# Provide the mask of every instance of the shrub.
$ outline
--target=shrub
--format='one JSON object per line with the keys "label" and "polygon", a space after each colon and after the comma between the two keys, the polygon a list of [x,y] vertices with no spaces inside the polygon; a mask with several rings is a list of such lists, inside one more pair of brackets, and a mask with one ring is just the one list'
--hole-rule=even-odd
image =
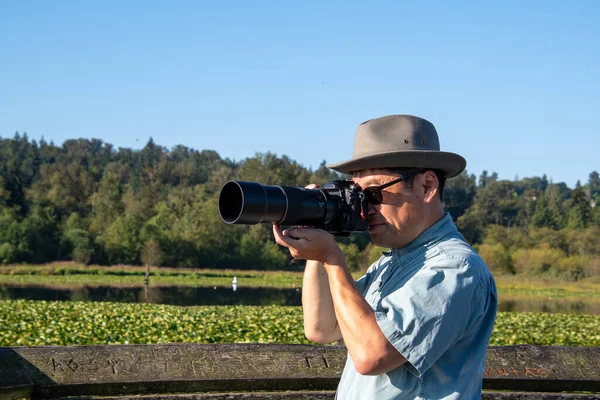
{"label": "shrub", "polygon": [[513,263],[515,274],[541,275],[547,273],[552,267],[556,265],[559,260],[564,257],[564,253],[558,249],[549,247],[546,243],[541,246],[533,249],[520,249],[516,251],[513,257]]}
{"label": "shrub", "polygon": [[338,245],[342,251],[345,257],[348,267],[351,272],[358,271],[361,269],[361,254],[359,249],[357,245],[353,243],[350,244],[338,243]]}
{"label": "shrub", "polygon": [[527,247],[537,247],[545,245],[550,248],[558,249],[565,253],[569,251],[569,246],[566,235],[565,230],[555,230],[545,227],[543,228],[531,229],[529,233],[529,240],[531,244]]}
{"label": "shrub", "polygon": [[526,239],[521,229],[513,227],[506,227],[498,225],[489,225],[486,229],[483,244],[493,245],[491,246],[501,245],[506,249],[525,247]]}
{"label": "shrub", "polygon": [[508,249],[501,244],[484,244],[478,246],[478,252],[494,275],[499,274],[514,274],[515,272],[511,255]]}
{"label": "shrub", "polygon": [[569,254],[574,255],[600,255],[600,227],[596,226],[592,226],[582,230],[570,229],[566,229],[566,236],[568,243]]}
{"label": "shrub", "polygon": [[559,259],[558,261],[552,269],[553,274],[560,278],[572,281],[577,281],[587,277],[589,271],[587,267],[590,263],[589,257],[576,255]]}
{"label": "shrub", "polygon": [[364,267],[365,271],[376,261],[381,257],[383,252],[388,251],[389,249],[377,246],[371,243],[363,250]]}

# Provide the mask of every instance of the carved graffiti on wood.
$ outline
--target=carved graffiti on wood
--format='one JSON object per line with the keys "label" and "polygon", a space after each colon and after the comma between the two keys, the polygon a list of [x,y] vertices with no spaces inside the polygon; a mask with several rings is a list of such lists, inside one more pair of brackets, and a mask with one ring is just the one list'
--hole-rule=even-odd
{"label": "carved graffiti on wood", "polygon": [[485,376],[509,376],[526,377],[547,378],[549,371],[543,368],[526,367],[518,370],[513,367],[507,368],[492,368],[488,367],[484,369]]}

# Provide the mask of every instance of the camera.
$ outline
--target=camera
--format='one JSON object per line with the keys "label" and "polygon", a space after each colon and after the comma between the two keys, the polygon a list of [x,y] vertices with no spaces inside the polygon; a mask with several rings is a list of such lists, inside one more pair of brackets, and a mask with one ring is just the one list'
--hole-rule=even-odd
{"label": "camera", "polygon": [[226,224],[247,224],[268,223],[286,225],[300,225],[323,229],[337,236],[346,236],[353,232],[364,231],[368,229],[367,217],[368,205],[363,192],[355,183],[349,180],[338,180],[330,182],[318,189],[310,189],[288,186],[268,186],[256,182],[238,181],[233,180],[225,183],[220,191],[218,205],[221,218]]}

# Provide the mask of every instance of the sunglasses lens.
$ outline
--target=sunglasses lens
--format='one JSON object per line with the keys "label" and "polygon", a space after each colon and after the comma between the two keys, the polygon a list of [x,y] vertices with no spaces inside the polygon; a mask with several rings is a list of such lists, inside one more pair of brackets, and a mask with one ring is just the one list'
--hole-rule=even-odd
{"label": "sunglasses lens", "polygon": [[376,204],[381,204],[382,200],[382,195],[381,191],[375,188],[366,188],[364,191],[366,200],[371,204],[378,205]]}

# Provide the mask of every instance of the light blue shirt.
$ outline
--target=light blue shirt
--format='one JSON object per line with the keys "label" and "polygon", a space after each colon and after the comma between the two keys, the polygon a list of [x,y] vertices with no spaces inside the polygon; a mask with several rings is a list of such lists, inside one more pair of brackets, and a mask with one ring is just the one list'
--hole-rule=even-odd
{"label": "light blue shirt", "polygon": [[399,367],[379,376],[366,376],[358,374],[349,355],[338,388],[337,399],[378,399],[480,399],[486,352],[497,311],[497,295],[494,279],[483,261],[461,236],[448,213],[443,218],[404,248],[388,251],[370,267],[365,276],[357,281],[358,288],[374,310],[379,326],[389,341],[408,361]]}

